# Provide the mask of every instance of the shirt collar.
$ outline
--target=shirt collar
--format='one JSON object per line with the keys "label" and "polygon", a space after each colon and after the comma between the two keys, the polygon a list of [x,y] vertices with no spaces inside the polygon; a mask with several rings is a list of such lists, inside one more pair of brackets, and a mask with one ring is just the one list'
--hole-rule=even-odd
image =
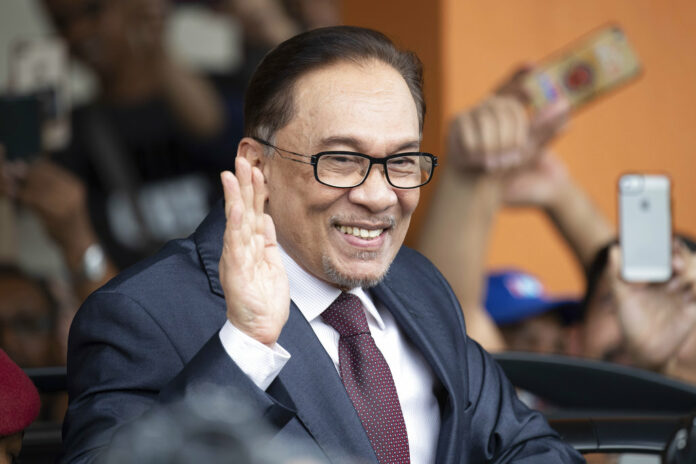
{"label": "shirt collar", "polygon": [[[319,279],[302,268],[282,247],[278,245],[283,263],[289,280],[289,289],[291,298],[305,318],[309,322],[320,316],[340,294],[341,290]],[[359,297],[369,317],[373,319],[379,329],[384,331],[384,323],[370,295],[361,287],[350,289],[349,292]]]}

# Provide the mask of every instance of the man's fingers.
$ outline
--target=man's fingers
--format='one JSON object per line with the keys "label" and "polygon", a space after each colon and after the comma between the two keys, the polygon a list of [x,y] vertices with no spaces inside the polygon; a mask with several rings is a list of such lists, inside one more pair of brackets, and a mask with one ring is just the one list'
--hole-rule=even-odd
{"label": "man's fingers", "polygon": [[250,210],[253,208],[254,196],[254,189],[252,183],[252,169],[248,160],[243,157],[237,157],[235,161],[236,176],[239,184],[241,194],[241,198],[246,210]]}
{"label": "man's fingers", "polygon": [[264,226],[265,247],[273,246],[277,245],[276,233],[274,223],[270,215],[264,214],[263,216]]}
{"label": "man's fingers", "polygon": [[229,222],[232,206],[237,203],[241,202],[241,195],[238,182],[235,176],[229,171],[223,171],[221,174],[221,182],[223,186],[224,199],[225,203],[225,215]]}
{"label": "man's fingers", "polygon": [[252,170],[252,183],[254,191],[254,213],[256,217],[256,233],[262,235],[263,235],[265,226],[264,221],[264,208],[266,196],[264,181],[264,177],[260,169],[255,166]]}

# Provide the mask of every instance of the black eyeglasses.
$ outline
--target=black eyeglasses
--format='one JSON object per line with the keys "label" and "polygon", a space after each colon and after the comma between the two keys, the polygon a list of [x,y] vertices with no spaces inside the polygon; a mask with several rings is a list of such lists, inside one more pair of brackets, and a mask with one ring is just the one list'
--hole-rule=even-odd
{"label": "black eyeglasses", "polygon": [[[373,164],[380,164],[384,166],[385,176],[389,184],[396,188],[403,189],[410,189],[419,187],[426,184],[431,180],[434,169],[437,165],[437,157],[429,153],[419,152],[398,153],[381,158],[377,158],[357,152],[339,151],[324,151],[311,156],[302,154],[279,148],[260,138],[252,137],[256,141],[277,151],[282,158],[313,166],[316,180],[320,183],[331,187],[342,188],[351,188],[361,185],[367,177]],[[310,159],[306,161],[285,156],[280,152],[285,152],[300,157]]]}

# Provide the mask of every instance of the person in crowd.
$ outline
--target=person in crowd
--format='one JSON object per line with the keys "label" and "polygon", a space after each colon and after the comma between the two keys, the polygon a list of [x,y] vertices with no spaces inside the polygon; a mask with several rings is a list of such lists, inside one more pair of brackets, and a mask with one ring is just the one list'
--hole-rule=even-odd
{"label": "person in crowd", "polygon": [[37,212],[48,232],[62,250],[67,266],[75,279],[78,292],[83,298],[121,269],[148,255],[167,240],[189,234],[204,216],[219,193],[217,172],[232,165],[229,155],[241,134],[241,128],[229,128],[220,95],[208,81],[172,59],[164,47],[164,22],[168,7],[167,0],[129,0],[114,2],[99,0],[45,0],[44,4],[59,34],[67,43],[72,55],[89,67],[97,77],[99,92],[94,102],[75,109],[72,115],[72,140],[66,148],[29,165],[6,162],[0,164],[8,186],[4,189],[19,203]]}
{"label": "person in crowd", "polygon": [[584,338],[584,354],[589,357],[650,369],[684,381],[696,383],[696,257],[692,241],[675,237],[672,256],[673,275],[666,283],[627,283],[620,277],[621,253],[619,244],[610,243],[599,251],[589,270],[587,290],[585,295]]}
{"label": "person in crowd", "polygon": [[430,181],[438,159],[420,150],[425,108],[420,61],[414,54],[398,50],[388,38],[373,30],[345,26],[318,29],[293,37],[270,52],[254,72],[245,99],[245,136],[238,145],[234,172],[221,173],[225,202],[218,204],[190,238],[171,242],[153,257],[123,273],[88,298],[72,322],[68,355],[69,408],[64,424],[64,462],[94,462],[109,444],[115,432],[161,402],[173,401],[204,384],[219,385],[270,422],[274,435],[304,445],[334,463],[354,458],[361,462],[582,462],[582,457],[550,428],[542,416],[521,404],[499,366],[467,334],[456,296],[433,265],[421,255],[402,246],[422,186]]}
{"label": "person in crowd", "polygon": [[507,350],[580,355],[580,332],[578,328],[583,315],[581,302],[576,298],[562,298],[549,296],[540,280],[535,276],[520,270],[511,269],[488,273],[484,307],[500,331]]}
{"label": "person in crowd", "polygon": [[0,464],[16,464],[21,451],[24,431],[39,415],[40,401],[37,389],[29,378],[12,360],[4,351],[0,348]]}
{"label": "person in crowd", "polygon": [[23,368],[51,366],[65,364],[65,359],[61,352],[56,335],[59,313],[59,306],[46,281],[28,276],[15,266],[1,265],[0,270],[0,325],[0,346]]}
{"label": "person in crowd", "polygon": [[[483,307],[484,268],[488,239],[497,211],[504,206],[532,206],[542,209],[570,245],[580,263],[587,267],[598,249],[614,237],[614,232],[583,190],[573,182],[559,158],[546,149],[548,145],[562,130],[568,117],[568,103],[561,98],[530,117],[527,113],[520,83],[526,71],[516,73],[490,97],[475,107],[456,116],[450,126],[447,145],[449,169],[443,172],[429,210],[418,249],[431,259],[450,280],[463,308],[471,336],[489,350],[500,351],[506,346],[497,328]],[[450,214],[451,209],[460,214]]]}
{"label": "person in crowd", "polygon": [[[543,210],[573,251],[580,265],[588,276],[588,285],[580,319],[574,327],[566,353],[616,361],[658,371],[687,380],[693,375],[694,343],[693,287],[696,281],[691,252],[679,241],[675,242],[673,278],[665,284],[640,285],[623,282],[619,277],[620,255],[618,245],[610,249],[606,244],[615,240],[615,233],[584,191],[573,181],[559,158],[545,148],[558,135],[567,117],[567,103],[560,100],[530,117],[524,107],[525,98],[518,85],[524,72],[516,74],[494,94],[472,109],[457,115],[451,126],[448,157],[454,168],[445,172],[434,201],[421,248],[448,276],[461,299],[471,336],[490,349],[503,349],[507,347],[505,339],[482,306],[482,288],[484,284],[484,260],[487,241],[494,216],[501,206],[531,206]],[[464,214],[447,216],[446,209],[453,207]],[[541,327],[535,339],[556,338],[548,334],[541,334]],[[555,334],[561,326],[555,321],[552,325]],[[539,348],[530,342],[524,349]],[[540,320],[530,320],[525,325],[536,323]]]}
{"label": "person in crowd", "polygon": [[[21,368],[33,368],[65,365],[67,346],[67,332],[61,327],[73,317],[69,307],[63,299],[48,281],[29,275],[13,265],[0,265],[0,341],[0,346]],[[41,395],[43,406],[39,420],[62,422],[67,405],[67,396],[63,393]]]}
{"label": "person in crowd", "polygon": [[99,244],[100,240],[91,220],[88,205],[87,193],[83,183],[73,173],[46,159],[37,161],[30,165],[23,161],[3,162],[3,150],[0,145],[0,194],[9,197],[19,204],[29,208],[37,214],[47,233],[62,252],[65,264],[71,275],[70,281],[75,294],[81,301],[115,275],[118,269]]}

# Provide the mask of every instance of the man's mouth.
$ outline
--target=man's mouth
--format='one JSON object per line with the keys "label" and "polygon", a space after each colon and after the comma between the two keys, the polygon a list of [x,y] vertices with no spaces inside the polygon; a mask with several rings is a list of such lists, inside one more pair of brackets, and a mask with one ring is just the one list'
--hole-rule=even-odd
{"label": "man's mouth", "polygon": [[375,229],[367,229],[359,227],[355,227],[339,225],[335,225],[337,229],[344,234],[351,235],[359,238],[366,239],[373,239],[380,236],[385,229],[381,228]]}

